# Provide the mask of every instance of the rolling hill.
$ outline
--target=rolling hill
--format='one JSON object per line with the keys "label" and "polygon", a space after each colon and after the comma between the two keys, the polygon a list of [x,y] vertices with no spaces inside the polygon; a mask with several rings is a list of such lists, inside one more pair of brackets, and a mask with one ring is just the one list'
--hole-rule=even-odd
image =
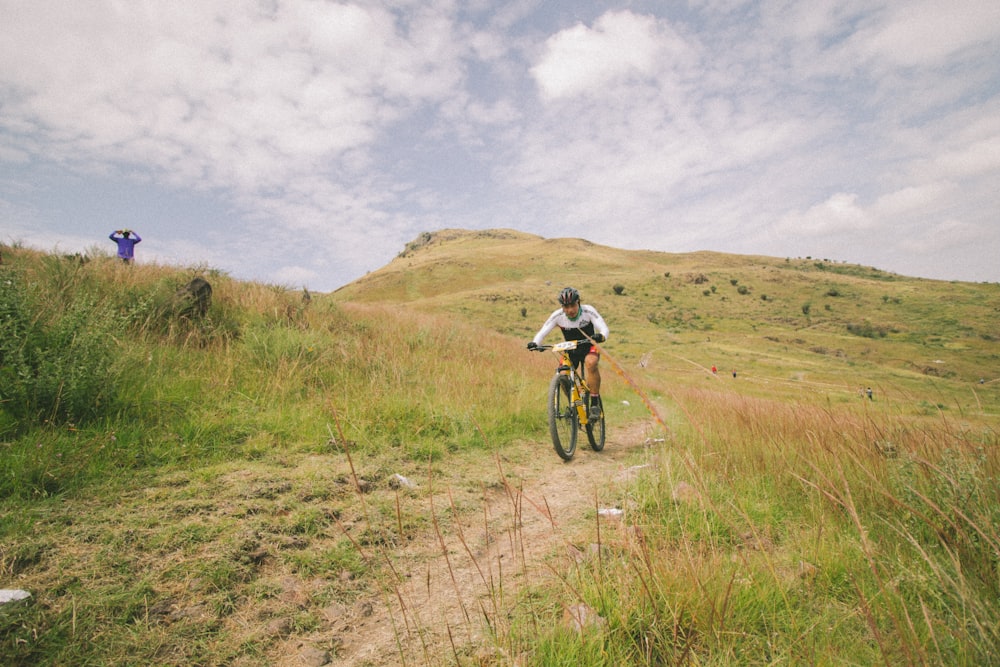
{"label": "rolling hill", "polygon": [[[281,286],[242,282],[203,267],[123,265],[107,255],[67,257],[0,245],[0,588],[26,590],[31,597],[0,608],[0,662],[17,666],[82,664],[231,665],[506,665],[987,664],[1000,647],[999,535],[1000,286],[917,279],[823,259],[621,250],[576,239],[549,239],[509,230],[422,233],[387,265],[330,294],[310,295]],[[553,360],[524,348],[569,283],[608,319],[612,337],[602,346],[609,445],[599,454],[583,445],[569,464],[551,451],[544,402]],[[177,297],[195,276],[212,282],[212,306],[196,316]]]}
{"label": "rolling hill", "polygon": [[680,253],[622,250],[577,239],[549,239],[511,230],[446,230],[420,235],[386,266],[332,293],[335,301],[404,305],[425,312],[447,313],[487,328],[527,340],[556,305],[555,296],[562,285],[573,284],[604,316],[614,332],[607,350],[631,364],[651,355],[670,358],[680,372],[712,367],[770,381],[767,390],[797,392],[796,381],[839,387],[853,397],[859,386],[878,385],[925,393],[928,383],[943,382],[958,385],[998,387],[1000,376],[1000,285],[919,279],[825,259],[746,256],[710,252]]}

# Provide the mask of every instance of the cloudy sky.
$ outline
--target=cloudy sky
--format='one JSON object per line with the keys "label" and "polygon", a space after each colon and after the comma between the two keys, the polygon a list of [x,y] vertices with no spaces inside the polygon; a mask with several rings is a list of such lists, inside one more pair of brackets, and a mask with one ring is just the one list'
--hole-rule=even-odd
{"label": "cloudy sky", "polygon": [[1000,3],[995,0],[659,0],[367,0],[357,3],[320,0],[0,0],[0,241],[65,252],[115,248],[106,237],[114,228],[131,227],[142,235],[137,261],[210,266],[242,278],[327,292],[384,265],[421,232],[447,228],[512,228],[549,237],[580,237],[616,247],[681,252],[700,250],[851,261],[915,277],[1000,282]]}

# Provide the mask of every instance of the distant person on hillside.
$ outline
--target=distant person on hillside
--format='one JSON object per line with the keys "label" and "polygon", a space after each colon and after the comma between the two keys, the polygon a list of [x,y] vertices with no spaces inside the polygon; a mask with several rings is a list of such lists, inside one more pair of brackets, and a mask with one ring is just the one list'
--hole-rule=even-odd
{"label": "distant person on hillside", "polygon": [[[579,292],[575,288],[566,287],[559,294],[558,299],[560,307],[551,314],[532,340],[526,345],[529,350],[536,349],[550,332],[558,326],[561,330],[565,340],[589,340],[595,343],[603,343],[609,334],[609,329],[603,318],[593,306],[581,304]],[[600,351],[596,344],[581,346],[569,353],[574,367],[583,364],[587,383],[591,391],[591,419],[600,419],[602,407],[600,396],[601,378],[599,368]]]}
{"label": "distant person on hillside", "polygon": [[116,230],[109,235],[109,239],[117,243],[117,256],[125,263],[132,263],[134,259],[134,246],[143,240],[136,232],[128,229]]}

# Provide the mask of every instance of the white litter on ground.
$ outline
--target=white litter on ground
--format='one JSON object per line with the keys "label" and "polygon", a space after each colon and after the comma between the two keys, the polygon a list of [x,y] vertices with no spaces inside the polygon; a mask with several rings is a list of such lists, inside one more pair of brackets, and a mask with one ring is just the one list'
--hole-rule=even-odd
{"label": "white litter on ground", "polygon": [[4,604],[29,598],[31,596],[30,592],[19,589],[0,589],[0,604]]}

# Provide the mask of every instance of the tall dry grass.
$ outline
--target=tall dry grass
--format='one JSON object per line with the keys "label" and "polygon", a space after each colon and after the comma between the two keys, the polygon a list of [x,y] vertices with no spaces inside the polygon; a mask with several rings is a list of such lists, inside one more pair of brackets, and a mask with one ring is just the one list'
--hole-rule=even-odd
{"label": "tall dry grass", "polygon": [[[503,457],[524,455],[512,442],[546,438],[539,400],[552,363],[523,351],[523,342],[459,320],[402,307],[343,304],[284,287],[241,283],[199,267],[126,266],[99,256],[87,262],[4,248],[4,271],[25,290],[11,299],[23,325],[65,361],[88,349],[99,362],[112,353],[98,391],[89,391],[79,375],[82,419],[49,408],[0,421],[0,580],[34,589],[40,602],[0,619],[0,650],[15,664],[261,664],[288,634],[320,633],[322,604],[360,599],[374,588],[386,603],[408,605],[395,550],[420,536],[434,535],[447,570],[434,585],[448,593],[459,554],[479,565],[490,595],[478,605],[465,604],[451,660],[458,664],[616,665],[709,664],[988,664],[998,645],[997,424],[986,414],[933,408],[953,398],[944,384],[922,415],[913,413],[913,401],[895,403],[887,380],[877,401],[829,402],[816,392],[779,400],[677,380],[670,370],[638,372],[640,386],[667,419],[662,444],[636,450],[644,466],[628,482],[609,479],[597,490],[593,508],[615,506],[625,511],[621,524],[595,513],[585,528],[552,526],[567,544],[590,546],[582,559],[546,558],[549,577],[528,579],[523,532],[526,499]],[[489,494],[502,494],[510,519],[483,521],[521,554],[507,569],[491,570],[471,545],[450,546],[466,515]],[[196,274],[208,277],[214,288],[213,306],[203,321],[175,317],[175,292]],[[435,619],[413,613],[396,617],[396,641],[424,638]],[[484,625],[498,651],[472,655],[459,645]],[[320,583],[292,608],[284,603],[287,581]],[[396,472],[428,479],[420,490],[391,489],[388,481]],[[71,377],[65,370],[24,363],[36,378]],[[260,641],[260,628],[275,619],[288,622]],[[77,331],[105,331],[100,336],[67,336]],[[57,406],[71,394],[57,386]]]}
{"label": "tall dry grass", "polygon": [[[625,524],[601,530],[599,517],[589,536],[601,535],[599,557],[561,571],[554,580],[525,594],[548,601],[541,616],[521,617],[502,641],[528,665],[639,664],[883,664],[974,665],[990,663],[1000,645],[1000,550],[997,433],[991,426],[937,417],[922,419],[902,416],[900,406],[864,402],[844,407],[774,401],[700,388],[672,387],[669,393],[680,415],[652,465],[633,484],[605,488],[603,503],[613,502],[625,509]],[[580,633],[568,630],[559,618],[580,604],[604,620]]]}

